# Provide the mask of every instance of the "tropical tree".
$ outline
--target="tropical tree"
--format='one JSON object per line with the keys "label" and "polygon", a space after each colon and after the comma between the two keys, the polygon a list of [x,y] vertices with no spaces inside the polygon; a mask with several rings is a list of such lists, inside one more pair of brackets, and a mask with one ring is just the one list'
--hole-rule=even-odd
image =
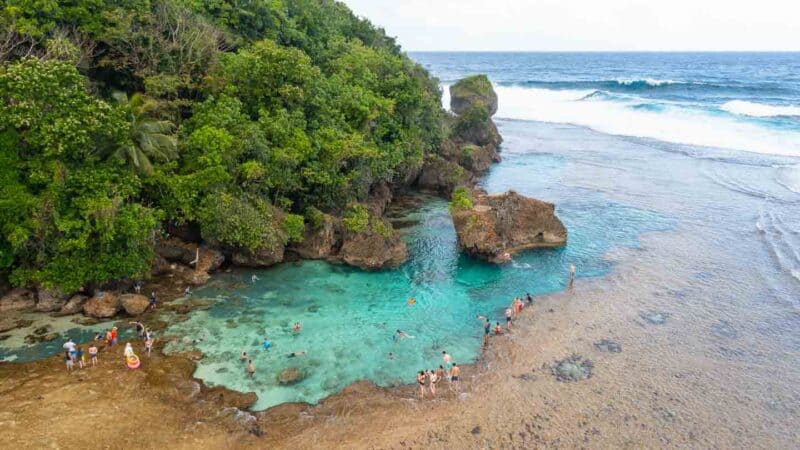
{"label": "tropical tree", "polygon": [[150,105],[146,97],[138,93],[133,94],[129,99],[125,93],[115,93],[114,96],[130,123],[129,141],[120,147],[117,153],[118,157],[124,158],[141,174],[150,176],[153,172],[153,161],[165,163],[178,158],[177,138],[174,133],[175,126],[172,122],[165,120],[160,120],[149,117],[148,113]]}

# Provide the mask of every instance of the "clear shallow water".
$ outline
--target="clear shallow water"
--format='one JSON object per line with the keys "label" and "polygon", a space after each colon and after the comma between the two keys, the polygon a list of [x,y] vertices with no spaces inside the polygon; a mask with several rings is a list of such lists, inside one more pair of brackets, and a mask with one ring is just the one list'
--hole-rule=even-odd
{"label": "clear shallow water", "polygon": [[[639,233],[669,228],[671,221],[651,212],[611,202],[592,192],[558,184],[567,160],[553,154],[526,154],[513,158],[511,164],[496,166],[483,183],[492,192],[515,186],[523,193],[537,192],[540,197],[558,202],[558,213],[570,231],[568,247],[520,254],[511,265],[496,267],[460,256],[446,202],[434,198],[409,216],[420,223],[405,231],[411,255],[409,262],[397,270],[373,273],[311,260],[258,272],[259,282],[249,283],[250,271],[217,276],[215,285],[198,291],[195,295],[220,299],[212,310],[197,313],[188,321],[171,327],[167,332],[204,339],[200,342],[180,341],[168,347],[171,352],[196,347],[206,355],[195,374],[209,383],[259,393],[258,409],[293,401],[315,402],[360,379],[369,379],[384,387],[413,382],[416,370],[438,367],[443,349],[449,351],[457,363],[472,363],[481,343],[482,328],[475,315],[481,314],[500,321],[503,310],[513,297],[530,291],[534,295],[562,290],[567,282],[567,264],[575,263],[582,277],[600,276],[612,269],[602,255],[613,246],[637,247]],[[300,367],[308,376],[303,382],[287,387],[278,385],[277,374],[287,367]],[[258,373],[253,380],[247,378],[238,357],[242,350],[252,354]],[[415,337],[394,343],[393,334],[398,328]],[[291,333],[291,324],[300,320],[304,330],[298,334]],[[288,352],[307,351],[306,357],[287,358]],[[260,347],[265,336],[273,343],[268,351]],[[417,304],[409,306],[406,299],[414,297]]]}
{"label": "clear shallow water", "polygon": [[[475,357],[481,331],[474,314],[490,314],[497,318],[509,299],[524,292],[545,293],[564,288],[567,263],[576,262],[580,276],[593,277],[600,286],[641,299],[642,309],[668,312],[671,320],[661,330],[671,330],[674,345],[662,351],[674,352],[683,362],[702,358],[697,370],[712,370],[729,397],[778,398],[796,412],[800,372],[800,160],[784,147],[766,153],[742,140],[741,152],[719,144],[711,147],[681,143],[691,130],[663,115],[655,118],[665,138],[645,133],[638,116],[617,116],[613,105],[601,104],[603,113],[618,126],[629,125],[634,132],[609,134],[543,117],[544,122],[510,119],[498,120],[504,139],[502,163],[494,166],[483,182],[488,191],[514,190],[557,203],[557,212],[571,232],[567,248],[525,253],[511,265],[499,268],[464,259],[456,253],[454,232],[443,201],[435,200],[414,213],[421,224],[406,231],[412,259],[398,270],[374,274],[319,262],[284,265],[258,273],[262,281],[249,285],[250,272],[222,274],[195,295],[219,299],[217,305],[167,329],[167,334],[187,337],[171,346],[174,351],[195,347],[207,354],[196,374],[208,382],[259,393],[259,409],[287,401],[316,401],[363,377],[384,385],[413,381],[414,371],[438,365],[441,350],[448,350],[460,364]],[[632,91],[620,82],[622,93],[657,103],[678,102],[677,108],[699,107],[695,122],[704,125],[709,114],[754,126],[771,139],[796,132],[794,117],[756,119],[735,117],[719,107],[736,99],[787,106],[797,103],[797,96],[796,55],[746,55],[734,64],[708,59],[709,71],[682,69],[706,64],[697,56],[651,55],[602,61],[602,55],[581,58],[553,55],[548,66],[531,66],[532,56],[416,55],[446,82],[473,72],[487,72],[503,86],[531,89],[513,80],[631,79],[657,77],[676,81],[707,77],[725,77],[733,88],[712,93],[691,87],[652,88],[646,81]],[[516,104],[545,115],[551,110],[512,91],[499,89],[501,111]],[[289,366],[305,369],[309,377],[292,387],[279,387],[275,375]],[[237,357],[243,349],[254,355],[258,372],[254,380],[247,379]],[[394,345],[392,335],[398,327],[416,337]],[[26,359],[52,354],[48,348],[24,348]],[[713,123],[705,136],[727,136],[731,129]],[[8,341],[0,342],[0,356],[21,352]],[[289,329],[294,321],[302,321],[304,332],[294,336]],[[573,87],[539,86],[534,88],[560,93]],[[286,352],[307,350],[306,358],[286,358]],[[638,265],[664,267],[656,273],[636,270]],[[259,348],[264,336],[274,343],[268,353]],[[593,126],[567,114],[565,122]],[[768,86],[772,78],[787,81],[782,86]],[[419,299],[413,308],[405,303],[410,295]],[[605,277],[625,265],[624,275]],[[648,373],[631,373],[632,379],[646,378]],[[733,363],[745,374],[726,370]],[[657,105],[645,112],[661,115]],[[759,424],[773,419],[756,415]]]}

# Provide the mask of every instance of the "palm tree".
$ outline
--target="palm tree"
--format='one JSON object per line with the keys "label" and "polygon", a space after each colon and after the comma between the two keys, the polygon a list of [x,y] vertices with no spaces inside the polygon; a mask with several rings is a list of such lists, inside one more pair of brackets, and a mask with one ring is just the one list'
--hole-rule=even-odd
{"label": "palm tree", "polygon": [[173,132],[174,126],[171,122],[147,117],[147,102],[143,95],[135,93],[129,99],[125,93],[117,93],[113,94],[121,109],[123,108],[130,121],[130,141],[118,149],[118,157],[126,158],[136,171],[145,175],[151,175],[153,171],[152,161],[167,162],[178,157],[177,139]]}

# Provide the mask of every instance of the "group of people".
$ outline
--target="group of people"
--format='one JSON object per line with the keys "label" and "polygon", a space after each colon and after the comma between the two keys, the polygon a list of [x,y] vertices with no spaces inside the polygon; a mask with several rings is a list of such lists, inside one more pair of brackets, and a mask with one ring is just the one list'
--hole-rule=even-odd
{"label": "group of people", "polygon": [[94,344],[90,345],[86,353],[83,348],[74,343],[73,339],[69,339],[63,346],[65,352],[64,356],[68,373],[75,369],[76,364],[80,369],[88,366],[89,362],[86,361],[86,356],[88,352],[92,367],[98,365],[98,347]]}
{"label": "group of people", "polygon": [[[245,350],[241,352],[240,359],[241,362],[247,362],[245,369],[247,376],[254,377],[256,369],[252,359]],[[285,355],[289,358],[300,357],[306,355],[306,351],[293,351]],[[272,342],[268,338],[264,338],[262,344],[263,350],[269,350],[272,346]],[[292,333],[300,333],[302,329],[302,326],[300,322],[295,322],[292,326]],[[257,281],[257,277],[253,275],[254,279],[253,282]]]}
{"label": "group of people", "polygon": [[442,351],[442,362],[437,369],[421,370],[417,373],[417,380],[420,398],[424,398],[427,390],[430,394],[431,399],[436,397],[436,388],[438,384],[447,381],[450,390],[458,393],[460,390],[460,368],[456,363],[452,362],[452,357],[446,351]]}

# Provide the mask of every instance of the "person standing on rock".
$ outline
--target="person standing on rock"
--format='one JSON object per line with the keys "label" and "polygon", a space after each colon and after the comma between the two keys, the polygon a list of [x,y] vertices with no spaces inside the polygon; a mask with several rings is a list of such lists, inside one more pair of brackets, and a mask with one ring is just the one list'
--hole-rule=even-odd
{"label": "person standing on rock", "polygon": [[144,338],[145,328],[144,324],[140,322],[136,321],[131,321],[133,322],[129,322],[129,324],[134,325],[137,334],[140,338]]}
{"label": "person standing on rock", "polygon": [[513,310],[510,307],[505,310],[506,326],[507,330],[510,331],[512,327]]}
{"label": "person standing on rock", "polygon": [[424,371],[419,371],[417,375],[417,380],[420,390],[420,398],[424,398],[425,388],[426,376]]}
{"label": "person standing on rock", "polygon": [[433,370],[429,370],[427,373],[429,385],[429,389],[431,393],[431,397],[435,399],[436,393],[436,385],[439,380],[438,377],[437,373]]}
{"label": "person standing on rock", "polygon": [[92,364],[92,366],[96,366],[98,362],[98,348],[93,344],[89,347],[88,351]]}
{"label": "person standing on rock", "polygon": [[491,324],[489,318],[484,318],[485,320],[483,327],[484,329],[484,337],[483,346],[486,347],[488,346],[490,331],[491,333]]}
{"label": "person standing on rock", "polygon": [[74,361],[72,356],[68,350],[66,351],[65,352],[65,359],[68,373],[71,373],[73,369],[74,365]]}
{"label": "person standing on rock", "polygon": [[444,366],[444,368],[446,368],[448,376],[449,376],[449,372],[451,367],[451,355],[449,355],[446,351],[442,351],[442,358]]}
{"label": "person standing on rock", "polygon": [[117,327],[112,327],[110,334],[111,334],[111,346],[116,346],[118,342],[118,334]]}
{"label": "person standing on rock", "polygon": [[145,349],[147,352],[149,358],[151,355],[152,350],[154,342],[154,340],[152,337],[148,337],[145,341]]}
{"label": "person standing on rock", "polygon": [[455,362],[451,368],[450,385],[451,391],[454,387],[457,393],[460,389],[460,369]]}
{"label": "person standing on rock", "polygon": [[156,293],[153,291],[150,296],[148,308],[151,310],[155,310],[157,306],[157,300]]}
{"label": "person standing on rock", "polygon": [[530,293],[526,293],[525,298],[528,305],[529,306],[531,306],[533,302],[533,299]]}
{"label": "person standing on rock", "polygon": [[571,291],[574,287],[575,273],[575,268],[574,264],[571,263],[569,266],[569,288]]}

